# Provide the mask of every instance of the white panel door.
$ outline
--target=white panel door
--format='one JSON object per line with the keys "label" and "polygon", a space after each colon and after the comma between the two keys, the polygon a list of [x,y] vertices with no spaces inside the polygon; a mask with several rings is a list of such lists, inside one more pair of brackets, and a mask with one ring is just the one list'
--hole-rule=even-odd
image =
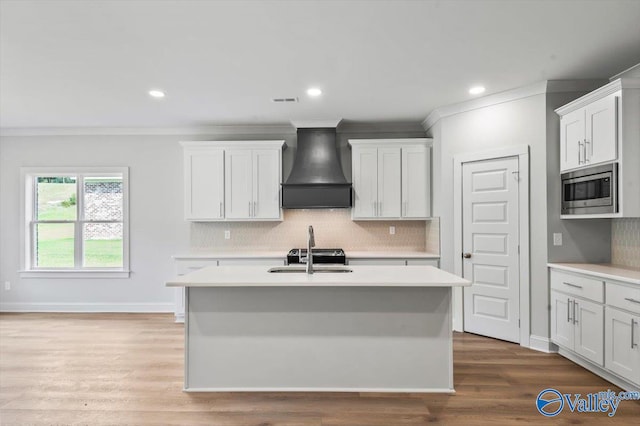
{"label": "white panel door", "polygon": [[614,308],[607,307],[605,315],[605,368],[637,384],[640,384],[640,317]]}
{"label": "white panel door", "polygon": [[574,298],[574,306],[573,311],[575,327],[575,344],[574,349],[577,353],[601,366],[604,366],[604,319],[603,306],[589,301]]}
{"label": "white panel door", "polygon": [[402,148],[402,217],[411,218],[424,218],[430,216],[430,174],[429,170],[430,160],[430,153],[428,148],[424,146]]}
{"label": "white panel door", "polygon": [[401,152],[400,148],[378,148],[378,196],[377,217],[392,218],[399,218],[401,215]]}
{"label": "white panel door", "polygon": [[561,171],[578,167],[584,162],[584,157],[583,144],[585,137],[585,117],[584,109],[579,109],[568,114],[562,117],[560,122],[561,128],[561,141],[560,145],[561,149],[561,162],[560,167]]}
{"label": "white panel door", "polygon": [[224,151],[220,149],[209,149],[205,150],[186,150],[184,154],[185,194],[185,220],[215,220],[224,218],[223,204],[224,200]]}
{"label": "white panel door", "polygon": [[353,165],[352,176],[355,199],[353,217],[356,218],[372,218],[376,216],[377,208],[377,187],[378,183],[377,170],[378,165],[377,158],[377,148],[354,148],[352,153],[353,157]]}
{"label": "white panel door", "polygon": [[475,333],[514,342],[519,342],[519,252],[518,157],[512,157],[465,163],[462,168],[463,222],[463,273],[465,278],[474,282],[472,286],[464,289],[464,330]]}
{"label": "white panel door", "polygon": [[551,291],[551,340],[557,344],[573,350],[574,346],[574,337],[575,335],[571,309],[573,306],[571,300],[571,298],[564,294],[553,291]]}
{"label": "white panel door", "polygon": [[225,211],[227,219],[246,219],[251,217],[253,209],[253,203],[252,188],[253,180],[252,151],[247,149],[227,149],[225,155]]}
{"label": "white panel door", "polygon": [[253,157],[253,218],[262,219],[278,219],[280,216],[280,183],[281,183],[279,150],[272,149],[270,150],[253,150]]}
{"label": "white panel door", "polygon": [[586,133],[585,137],[586,143],[586,163],[591,164],[612,161],[617,158],[617,98],[614,94],[592,103],[585,107],[586,114]]}

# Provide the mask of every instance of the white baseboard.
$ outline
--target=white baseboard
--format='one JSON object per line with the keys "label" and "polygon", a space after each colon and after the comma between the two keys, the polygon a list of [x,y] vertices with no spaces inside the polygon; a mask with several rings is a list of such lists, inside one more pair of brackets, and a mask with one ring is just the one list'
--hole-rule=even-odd
{"label": "white baseboard", "polygon": [[0,312],[64,312],[87,313],[104,313],[108,312],[131,313],[166,313],[173,312],[175,307],[175,303],[0,303]]}
{"label": "white baseboard", "polygon": [[530,349],[542,352],[549,353],[558,353],[558,348],[549,338],[540,336],[530,335],[530,339],[529,346]]}

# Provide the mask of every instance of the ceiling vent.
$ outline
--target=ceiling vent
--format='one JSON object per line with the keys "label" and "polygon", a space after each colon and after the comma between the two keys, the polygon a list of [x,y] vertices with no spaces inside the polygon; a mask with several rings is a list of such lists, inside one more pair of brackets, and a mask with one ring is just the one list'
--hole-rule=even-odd
{"label": "ceiling vent", "polygon": [[294,103],[298,102],[298,98],[296,97],[292,97],[288,98],[272,98],[271,101],[275,103]]}

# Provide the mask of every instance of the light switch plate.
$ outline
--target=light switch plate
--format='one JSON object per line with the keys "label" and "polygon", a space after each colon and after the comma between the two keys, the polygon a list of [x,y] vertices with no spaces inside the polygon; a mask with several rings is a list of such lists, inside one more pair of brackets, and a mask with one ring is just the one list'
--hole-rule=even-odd
{"label": "light switch plate", "polygon": [[224,233],[224,239],[229,240],[231,238],[231,234],[230,230],[225,230]]}
{"label": "light switch plate", "polygon": [[394,227],[396,226],[389,226],[389,234],[391,235],[395,235],[396,228]]}
{"label": "light switch plate", "polygon": [[562,233],[554,233],[553,236],[553,242],[554,246],[562,246]]}

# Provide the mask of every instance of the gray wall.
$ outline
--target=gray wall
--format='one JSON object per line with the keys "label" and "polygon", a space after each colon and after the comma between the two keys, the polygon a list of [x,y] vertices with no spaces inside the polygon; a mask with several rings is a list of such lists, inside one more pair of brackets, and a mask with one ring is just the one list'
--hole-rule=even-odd
{"label": "gray wall", "polygon": [[[549,338],[549,300],[548,277],[546,263],[550,261],[608,261],[610,257],[610,227],[606,220],[592,221],[559,221],[559,121],[553,109],[581,95],[574,92],[550,95],[543,93],[479,108],[443,117],[427,133],[434,138],[434,171],[439,167],[440,173],[434,173],[434,215],[441,217],[441,265],[444,270],[453,271],[454,263],[453,181],[453,166],[454,156],[464,153],[485,151],[512,146],[529,145],[530,153],[530,298],[531,335]],[[562,232],[564,237],[564,247],[552,247],[552,232]]]}
{"label": "gray wall", "polygon": [[[267,127],[249,126],[245,132],[242,128],[230,131],[223,128],[208,135],[136,135],[0,136],[0,283],[11,282],[11,289],[7,291],[0,285],[0,310],[103,311],[173,311],[174,289],[164,288],[164,282],[175,273],[171,255],[189,252],[191,225],[183,219],[183,190],[182,151],[178,142],[186,140],[229,140],[284,139],[288,146],[283,155],[283,177],[288,177],[295,153],[295,129],[289,126]],[[18,272],[21,268],[19,251],[20,241],[20,168],[31,166],[128,166],[130,171],[130,260],[131,276],[127,279],[82,279],[20,278]],[[346,142],[350,138],[405,137],[424,137],[424,132],[418,123],[408,125],[366,126],[344,125],[339,129],[338,139],[345,174],[348,180],[351,175],[351,154]]]}

